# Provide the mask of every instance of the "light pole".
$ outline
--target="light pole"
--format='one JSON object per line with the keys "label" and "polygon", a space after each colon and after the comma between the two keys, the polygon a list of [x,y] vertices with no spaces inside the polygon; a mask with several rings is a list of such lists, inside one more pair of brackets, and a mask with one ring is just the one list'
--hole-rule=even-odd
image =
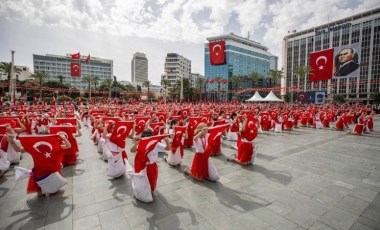
{"label": "light pole", "polygon": [[14,100],[13,96],[14,98],[15,83],[13,79],[14,63],[14,55],[15,51],[13,50],[11,50],[11,57],[12,55],[11,64],[10,74],[9,91],[10,96],[12,103]]}
{"label": "light pole", "polygon": [[182,102],[184,98],[183,91],[183,76],[181,76],[180,79],[180,102]]}

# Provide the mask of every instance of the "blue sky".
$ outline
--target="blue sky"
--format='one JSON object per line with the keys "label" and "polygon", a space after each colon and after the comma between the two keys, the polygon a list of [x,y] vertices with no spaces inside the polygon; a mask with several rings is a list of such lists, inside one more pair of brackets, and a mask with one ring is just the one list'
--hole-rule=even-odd
{"label": "blue sky", "polygon": [[160,0],[156,1],[146,0],[0,0],[0,61],[11,61],[10,49],[15,50],[15,65],[24,65],[33,68],[32,54],[52,54],[63,55],[80,51],[83,56],[89,53],[93,56],[114,60],[114,74],[120,80],[130,80],[132,55],[136,52],[142,52],[147,55],[149,71],[148,79],[157,85],[164,70],[164,60],[167,53],[175,52],[191,60],[192,64],[192,72],[204,74],[204,45],[207,37],[225,34],[230,32],[246,37],[250,32],[250,39],[259,42],[268,47],[271,53],[280,57],[281,65],[281,49],[283,37],[287,35],[288,30],[302,30],[379,7],[378,0],[320,0],[316,1],[302,0],[229,0]]}

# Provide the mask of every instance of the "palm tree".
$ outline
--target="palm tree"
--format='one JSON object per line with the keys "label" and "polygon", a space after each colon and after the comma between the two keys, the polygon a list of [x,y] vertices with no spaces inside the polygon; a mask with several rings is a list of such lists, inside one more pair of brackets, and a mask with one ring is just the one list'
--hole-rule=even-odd
{"label": "palm tree", "polygon": [[[10,85],[11,75],[11,68],[12,64],[11,62],[7,63],[9,62],[1,62],[0,65],[0,71],[1,71],[7,74],[7,81],[8,85]],[[13,69],[13,73],[20,73],[21,71],[21,69],[17,68],[14,65]]]}
{"label": "palm tree", "polygon": [[244,80],[242,76],[232,76],[231,78],[232,86],[232,90],[233,88],[236,92],[235,94],[237,95],[237,91],[240,87],[240,83]]}
{"label": "palm tree", "polygon": [[92,79],[91,76],[84,76],[86,77],[82,77],[82,83],[87,83],[88,85],[88,90],[90,90],[91,86]]}
{"label": "palm tree", "polygon": [[260,76],[260,74],[256,72],[252,72],[249,77],[249,80],[250,78],[252,84],[252,88],[256,87],[260,87],[259,84],[259,83],[263,78],[261,74]]}
{"label": "palm tree", "polygon": [[270,77],[273,81],[273,86],[277,86],[278,84],[278,82],[277,84],[279,77],[280,79],[283,73],[283,70],[269,70],[269,75]]}
{"label": "palm tree", "polygon": [[197,79],[196,77],[196,81],[195,84],[197,89],[199,89],[199,100],[202,100],[202,95],[204,90],[202,89],[204,89],[204,85],[205,81],[204,78],[198,77]]}
{"label": "palm tree", "polygon": [[299,66],[293,69],[294,75],[295,73],[298,77],[298,85],[297,89],[298,88],[302,87],[303,89],[303,86],[306,81],[306,77],[310,72],[310,67],[308,66]]}
{"label": "palm tree", "polygon": [[167,89],[168,83],[169,85],[169,80],[165,79],[162,79],[161,82],[161,86],[164,87],[164,100],[166,104]]}
{"label": "palm tree", "polygon": [[44,81],[45,83],[46,78],[48,78],[48,74],[44,72],[36,71],[35,73],[31,75],[32,77],[38,81],[39,85],[40,96],[39,97],[41,101],[42,98],[42,88]]}
{"label": "palm tree", "polygon": [[99,76],[93,76],[92,79],[92,81],[94,85],[94,89],[96,90],[98,84],[100,79]]}
{"label": "palm tree", "polygon": [[58,78],[61,85],[63,84],[63,79],[65,78],[61,75],[59,75]]}
{"label": "palm tree", "polygon": [[149,100],[150,90],[150,86],[152,86],[152,83],[148,80],[149,81],[145,81],[141,84],[148,89],[148,102]]}
{"label": "palm tree", "polygon": [[[310,67],[308,66],[299,66],[293,69],[293,73],[298,76],[298,78],[297,83],[298,81],[297,90],[298,88],[297,92],[300,88],[300,87],[304,88],[305,87],[304,85],[306,82],[306,77],[310,72]],[[293,86],[293,81],[292,79],[291,85]],[[293,98],[291,98],[291,102],[293,102]],[[293,96],[293,93],[290,95]]]}

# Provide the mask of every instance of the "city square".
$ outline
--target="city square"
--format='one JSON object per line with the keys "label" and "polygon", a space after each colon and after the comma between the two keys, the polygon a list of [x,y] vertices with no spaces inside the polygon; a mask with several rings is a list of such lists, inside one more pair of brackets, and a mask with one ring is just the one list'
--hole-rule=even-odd
{"label": "city square", "polygon": [[[158,189],[153,193],[154,202],[144,203],[134,199],[130,181],[125,175],[118,179],[112,179],[106,175],[107,164],[101,158],[93,144],[89,139],[90,131],[83,127],[83,136],[78,138],[80,152],[77,165],[65,167],[62,173],[69,182],[56,195],[38,198],[36,194],[26,195],[26,181],[15,181],[12,167],[1,180],[0,219],[1,229],[378,229],[380,225],[379,219],[380,211],[380,183],[379,176],[380,156],[379,131],[358,136],[328,129],[317,130],[309,128],[299,128],[289,132],[278,133],[268,132],[259,135],[254,142],[258,147],[258,154],[255,165],[243,166],[226,161],[227,157],[235,151],[230,147],[231,141],[223,141],[222,156],[211,157],[221,177],[218,182],[199,182],[184,174],[184,170],[190,163],[195,150],[185,149],[183,164],[179,167],[170,167],[163,160],[164,154],[159,155]],[[24,153],[20,166],[29,167],[33,164],[29,155]],[[129,162],[133,163],[134,155],[128,152]],[[375,128],[380,124],[378,115],[375,119]],[[126,146],[131,146],[129,138]]]}
{"label": "city square", "polygon": [[13,0],[0,2],[0,29],[2,33],[0,48],[0,230],[21,229],[97,230],[120,229],[180,229],[375,230],[380,228],[380,10],[376,0],[324,1],[297,0],[279,1],[240,0],[236,1],[199,1],[183,0],[133,1],[103,0],[81,1],[74,0],[56,1],[45,0],[33,1]]}

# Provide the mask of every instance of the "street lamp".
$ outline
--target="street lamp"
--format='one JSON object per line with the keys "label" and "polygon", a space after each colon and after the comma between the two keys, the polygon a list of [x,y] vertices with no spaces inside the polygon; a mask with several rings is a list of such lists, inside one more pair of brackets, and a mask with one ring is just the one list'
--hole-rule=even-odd
{"label": "street lamp", "polygon": [[183,92],[184,94],[183,89],[183,76],[181,76],[180,79],[180,102],[182,102],[184,98]]}
{"label": "street lamp", "polygon": [[11,57],[12,55],[11,64],[10,75],[9,90],[9,94],[11,98],[11,101],[14,101],[15,98],[12,97],[14,97],[15,83],[13,80],[14,63],[14,55],[15,51],[13,50],[11,50]]}

